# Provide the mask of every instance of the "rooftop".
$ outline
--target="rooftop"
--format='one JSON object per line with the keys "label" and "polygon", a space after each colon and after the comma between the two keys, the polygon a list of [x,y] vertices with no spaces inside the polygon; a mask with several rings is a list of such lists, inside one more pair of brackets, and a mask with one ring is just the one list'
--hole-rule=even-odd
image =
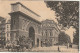
{"label": "rooftop", "polygon": [[5,18],[0,16],[0,21],[5,20]]}

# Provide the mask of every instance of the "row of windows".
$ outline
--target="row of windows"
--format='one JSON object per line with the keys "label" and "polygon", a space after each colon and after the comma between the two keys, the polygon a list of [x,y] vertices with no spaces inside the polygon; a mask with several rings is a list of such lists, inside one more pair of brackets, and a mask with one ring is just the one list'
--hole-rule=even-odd
{"label": "row of windows", "polygon": [[40,26],[45,27],[53,27],[55,25],[51,24],[50,24],[46,23],[48,24],[43,24]]}
{"label": "row of windows", "polygon": [[50,35],[51,37],[53,34],[52,35],[52,30],[48,30],[44,31],[43,29],[42,34],[43,37],[45,33],[47,37],[48,36]]}
{"label": "row of windows", "polygon": [[49,38],[44,40],[47,41],[58,41],[58,38],[54,37],[56,38],[51,39]]}

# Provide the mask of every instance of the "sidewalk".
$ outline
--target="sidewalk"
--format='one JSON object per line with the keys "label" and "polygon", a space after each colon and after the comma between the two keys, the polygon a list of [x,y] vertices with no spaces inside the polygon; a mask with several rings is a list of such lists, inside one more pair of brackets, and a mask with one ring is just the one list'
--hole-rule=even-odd
{"label": "sidewalk", "polygon": [[[33,48],[29,51],[27,48],[25,51],[26,52],[60,52],[58,50],[58,46],[53,46],[49,47],[39,47]],[[78,49],[74,48],[68,48],[65,46],[60,46],[59,48],[61,53],[62,52],[67,52],[74,53],[78,53]],[[4,49],[0,48],[0,52],[9,52],[8,49]]]}
{"label": "sidewalk", "polygon": [[41,47],[33,48],[32,51],[43,52],[57,52],[58,51],[57,47],[58,49],[58,46],[53,46],[49,47]]}
{"label": "sidewalk", "polygon": [[78,53],[78,49],[72,48],[61,48],[61,50],[59,51],[64,52],[71,52]]}
{"label": "sidewalk", "polygon": [[[41,47],[33,48],[32,51],[41,52],[58,52],[58,46],[52,46],[50,47]],[[78,49],[72,48],[67,48],[66,46],[62,47],[64,46],[60,46],[60,51],[63,52],[68,52],[72,53],[70,52],[74,53],[78,53]]]}
{"label": "sidewalk", "polygon": [[0,48],[0,52],[8,52],[8,49],[6,49]]}

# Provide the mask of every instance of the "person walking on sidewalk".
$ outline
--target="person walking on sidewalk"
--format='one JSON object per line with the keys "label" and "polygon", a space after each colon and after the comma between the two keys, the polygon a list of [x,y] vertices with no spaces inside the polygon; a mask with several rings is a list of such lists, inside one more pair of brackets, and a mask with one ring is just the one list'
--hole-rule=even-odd
{"label": "person walking on sidewalk", "polygon": [[58,51],[61,52],[60,49],[59,45],[58,47]]}

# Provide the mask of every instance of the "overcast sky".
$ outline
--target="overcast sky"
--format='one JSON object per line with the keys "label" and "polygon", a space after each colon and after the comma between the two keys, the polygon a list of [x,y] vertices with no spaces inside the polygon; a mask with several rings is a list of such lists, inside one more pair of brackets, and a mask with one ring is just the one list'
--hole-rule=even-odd
{"label": "overcast sky", "polygon": [[[44,1],[20,1],[21,3],[27,7],[41,16],[39,19],[41,22],[41,20],[50,19],[55,21],[56,22],[58,21],[54,18],[56,18],[55,13],[55,11],[53,11],[49,8],[47,8],[46,3],[45,5]],[[11,11],[11,5],[9,4],[14,3],[19,1],[0,1],[0,16],[1,16],[8,19],[9,17],[10,19],[10,15],[8,13],[12,12]],[[76,30],[72,28],[74,27],[71,27],[64,32],[69,35],[71,38],[72,43],[73,41],[73,32]],[[36,19],[37,19],[37,18],[36,17]]]}

